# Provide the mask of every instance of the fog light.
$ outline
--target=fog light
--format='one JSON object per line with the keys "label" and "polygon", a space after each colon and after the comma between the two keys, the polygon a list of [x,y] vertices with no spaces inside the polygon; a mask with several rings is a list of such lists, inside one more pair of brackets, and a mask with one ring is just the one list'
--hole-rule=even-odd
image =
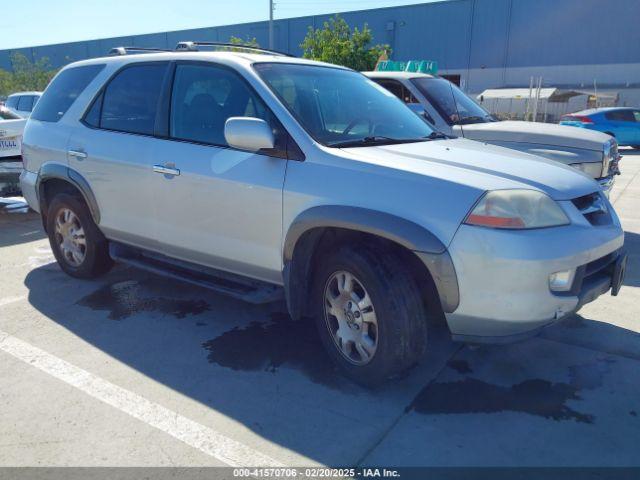
{"label": "fog light", "polygon": [[569,270],[561,271],[553,273],[549,276],[549,286],[552,291],[567,291],[571,290],[573,282],[575,275],[575,269],[571,269]]}

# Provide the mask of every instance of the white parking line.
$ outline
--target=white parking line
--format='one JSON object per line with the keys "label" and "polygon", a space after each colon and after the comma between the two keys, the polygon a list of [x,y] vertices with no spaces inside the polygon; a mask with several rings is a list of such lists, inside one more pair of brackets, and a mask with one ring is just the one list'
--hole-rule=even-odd
{"label": "white parking line", "polygon": [[0,330],[0,350],[5,352],[111,406],[168,434],[194,448],[230,466],[252,466],[279,467],[283,465],[270,457],[162,406],[115,385]]}
{"label": "white parking line", "polygon": [[26,295],[21,295],[23,296],[9,297],[1,299],[0,300],[0,307],[14,303],[28,299]]}

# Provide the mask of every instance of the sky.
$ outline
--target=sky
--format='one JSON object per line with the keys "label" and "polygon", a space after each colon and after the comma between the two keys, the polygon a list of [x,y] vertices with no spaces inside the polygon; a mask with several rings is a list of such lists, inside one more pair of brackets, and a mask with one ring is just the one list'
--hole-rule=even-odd
{"label": "sky", "polygon": [[[139,34],[267,20],[269,13],[269,0],[18,0],[4,0],[10,2],[0,16],[0,49],[14,48],[128,35]],[[421,3],[439,0],[275,0],[275,19],[336,12]]]}

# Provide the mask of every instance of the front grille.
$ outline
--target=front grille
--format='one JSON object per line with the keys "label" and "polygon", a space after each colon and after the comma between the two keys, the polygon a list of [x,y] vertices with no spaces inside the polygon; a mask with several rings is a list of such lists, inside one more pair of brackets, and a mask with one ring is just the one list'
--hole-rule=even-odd
{"label": "front grille", "polygon": [[585,265],[585,269],[584,278],[588,278],[595,275],[604,270],[605,271],[609,270],[612,265],[615,261],[618,255],[617,250],[605,256],[591,262]]}
{"label": "front grille", "polygon": [[573,199],[572,202],[584,217],[593,225],[606,225],[611,223],[611,217],[606,202],[600,192],[596,192]]}

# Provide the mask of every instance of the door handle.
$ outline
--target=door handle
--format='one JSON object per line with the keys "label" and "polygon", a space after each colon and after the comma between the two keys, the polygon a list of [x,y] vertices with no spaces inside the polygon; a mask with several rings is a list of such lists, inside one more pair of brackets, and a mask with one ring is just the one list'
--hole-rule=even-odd
{"label": "door handle", "polygon": [[167,167],[162,165],[153,165],[153,170],[155,173],[159,173],[167,175],[177,176],[180,175],[180,170],[176,168]]}
{"label": "door handle", "polygon": [[75,150],[68,150],[68,155],[75,158],[79,160],[82,160],[87,158],[87,153],[83,151]]}

